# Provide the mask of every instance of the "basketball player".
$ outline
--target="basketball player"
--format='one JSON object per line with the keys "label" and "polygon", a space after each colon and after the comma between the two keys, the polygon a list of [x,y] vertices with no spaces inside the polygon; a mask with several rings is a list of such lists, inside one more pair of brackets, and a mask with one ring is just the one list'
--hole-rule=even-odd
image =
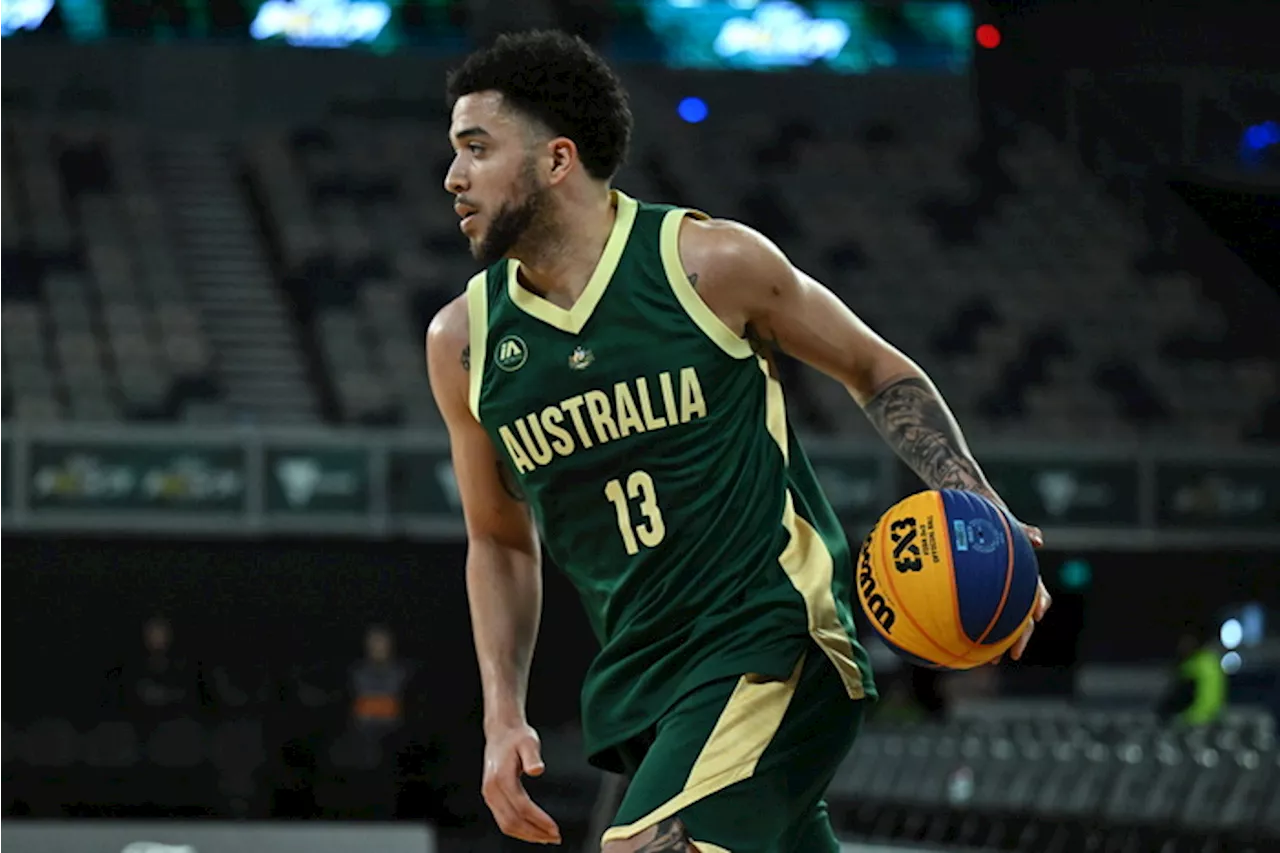
{"label": "basketball player", "polygon": [[[544,31],[507,36],[467,59],[448,79],[454,159],[444,180],[475,258],[488,267],[431,321],[426,344],[431,384],[448,428],[468,534],[467,585],[484,695],[484,797],[503,833],[531,842],[559,843],[559,827],[528,795],[520,777],[544,773],[537,735],[526,718],[525,699],[541,609],[540,546],[574,582],[601,646],[582,689],[583,731],[591,762],[631,780],[602,850],[834,853],[839,849],[823,801],[824,790],[851,745],[875,687],[851,617],[854,571],[844,534],[788,424],[770,352],[779,349],[841,381],[887,441],[930,487],[969,489],[997,500],[938,392],[918,366],[875,334],[826,288],[791,265],[774,244],[748,227],[688,210],[639,202],[609,186],[627,151],[632,119],[621,83],[584,41]],[[1050,603],[1041,586],[1036,619]],[[1021,656],[1030,628],[1011,652]]]}

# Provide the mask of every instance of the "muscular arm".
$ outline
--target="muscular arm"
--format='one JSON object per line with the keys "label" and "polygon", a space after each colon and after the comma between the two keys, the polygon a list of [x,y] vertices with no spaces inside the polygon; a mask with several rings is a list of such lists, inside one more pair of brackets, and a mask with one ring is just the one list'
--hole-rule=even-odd
{"label": "muscular arm", "polygon": [[967,490],[979,493],[998,502],[1003,503],[990,486],[967,446],[958,424],[939,393],[926,376],[906,378],[890,383],[864,404],[864,411],[885,439],[930,488]]}
{"label": "muscular arm", "polygon": [[[775,346],[842,383],[889,444],[931,489],[958,488],[980,493],[1002,504],[971,454],[955,420],[934,385],[920,367],[874,332],[828,289],[795,268],[773,244],[754,231],[730,222],[697,222],[686,220],[681,228],[679,245],[682,263],[691,277],[696,274],[699,295],[727,327],[744,337]],[[1034,621],[1027,626],[1009,653],[1014,660],[1021,658],[1034,629]],[[1051,598],[1041,582],[1033,615],[1038,622],[1051,605]],[[1039,529],[1023,525],[1034,546],[1043,544]]]}
{"label": "muscular arm", "polygon": [[828,289],[793,266],[777,247],[756,232],[734,223],[720,221],[700,222],[689,220],[681,228],[680,242],[681,258],[692,279],[696,274],[699,293],[716,314],[738,334],[776,347],[843,383],[886,441],[930,488],[963,488],[999,500],[973,457],[952,414],[936,388],[918,365],[874,332]]}
{"label": "muscular arm", "polygon": [[465,297],[448,304],[433,320],[427,333],[427,365],[433,391],[449,432],[452,460],[464,511],[468,540],[466,577],[474,640],[482,678],[486,732],[524,724],[528,678],[540,621],[542,592],[540,552],[536,531],[513,476],[497,454],[490,439],[472,415],[468,405],[470,358]]}

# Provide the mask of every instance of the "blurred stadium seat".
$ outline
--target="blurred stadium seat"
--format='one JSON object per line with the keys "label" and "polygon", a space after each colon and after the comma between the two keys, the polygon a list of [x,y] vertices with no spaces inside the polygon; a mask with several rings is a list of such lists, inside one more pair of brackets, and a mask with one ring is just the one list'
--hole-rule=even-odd
{"label": "blurred stadium seat", "polygon": [[[175,419],[298,423],[323,418],[343,424],[441,426],[420,366],[424,325],[474,272],[440,181],[447,164],[446,120],[440,106],[391,110],[348,97],[321,123],[256,129],[235,141],[203,136],[166,137],[115,122],[12,121],[3,131],[16,154],[6,161],[6,220],[5,398],[7,415],[25,420]],[[1170,439],[1232,444],[1246,437],[1277,390],[1276,362],[1245,350],[1233,355],[1227,317],[1187,272],[1140,273],[1134,263],[1150,243],[1143,229],[1055,139],[1029,125],[991,154],[967,105],[869,114],[850,127],[812,122],[836,96],[829,81],[807,88],[765,121],[744,110],[692,129],[659,108],[658,80],[633,83],[638,132],[631,159],[617,183],[636,196],[694,204],[759,227],[932,373],[965,423],[982,435],[1015,439]],[[817,375],[792,373],[797,412],[811,431],[866,429],[847,416],[844,390]],[[683,156],[663,156],[675,142]]]}
{"label": "blurred stadium seat", "polygon": [[1210,730],[1170,726],[1151,716],[1126,713],[1085,713],[1064,705],[1050,714],[1009,706],[1000,717],[956,715],[943,724],[899,726],[871,723],[832,783],[828,800],[853,833],[873,838],[884,830],[877,826],[894,808],[912,816],[922,841],[935,821],[939,839],[955,840],[966,821],[981,820],[986,843],[997,849],[1044,850],[1045,839],[1025,830],[1028,819],[1059,826],[1102,820],[1114,840],[1134,831],[1249,837],[1280,833],[1275,817],[1275,798],[1280,795],[1280,766],[1272,732],[1274,720],[1267,712],[1235,712]]}

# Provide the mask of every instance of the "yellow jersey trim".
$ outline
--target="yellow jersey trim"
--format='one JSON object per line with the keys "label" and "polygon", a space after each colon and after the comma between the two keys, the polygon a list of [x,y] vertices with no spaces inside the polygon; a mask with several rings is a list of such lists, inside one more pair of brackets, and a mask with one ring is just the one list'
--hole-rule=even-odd
{"label": "yellow jersey trim", "polygon": [[784,463],[789,463],[789,443],[786,418],[785,400],[781,383],[773,378],[769,359],[757,355],[757,363],[766,380],[766,429],[782,452]]}
{"label": "yellow jersey trim", "polygon": [[585,288],[570,309],[563,308],[537,295],[520,285],[518,280],[519,262],[513,259],[508,263],[508,293],[513,303],[528,314],[560,330],[574,335],[579,334],[590,318],[605,292],[621,259],[635,221],[638,203],[618,190],[611,190],[611,197],[616,209],[615,221],[600,258]]}
{"label": "yellow jersey trim", "polygon": [[481,271],[469,280],[466,290],[466,301],[468,313],[468,325],[470,362],[468,403],[475,420],[480,421],[479,407],[486,359],[488,320],[486,273]]}
{"label": "yellow jersey trim", "polygon": [[673,209],[663,216],[660,234],[660,253],[668,281],[675,295],[689,317],[702,331],[728,355],[737,359],[744,359],[755,354],[750,343],[730,329],[706,304],[698,294],[689,280],[679,255],[679,231],[684,218],[690,216],[699,219],[708,219],[707,214],[691,209]]}
{"label": "yellow jersey trim", "polygon": [[865,697],[860,668],[854,659],[851,640],[839,619],[832,588],[834,562],[818,532],[804,519],[795,513],[793,497],[788,488],[785,500],[783,523],[791,538],[779,561],[794,586],[804,600],[808,619],[809,633],[835,667],[851,700]]}
{"label": "yellow jersey trim", "polygon": [[776,735],[797,688],[807,655],[802,655],[786,682],[747,674],[741,677],[695,761],[680,793],[643,817],[628,825],[611,827],[602,835],[601,844],[628,839],[678,813],[689,805],[731,785],[751,777],[763,753]]}
{"label": "yellow jersey trim", "polygon": [[[793,496],[789,488],[786,493],[782,523],[790,538],[779,559],[780,564],[805,603],[809,635],[823,651],[837,670],[849,696],[853,699],[862,699],[865,693],[860,669],[853,656],[853,646],[847,631],[839,618],[832,587],[834,572],[834,560],[823,539],[809,523],[795,512]],[[788,435],[785,414],[785,400],[780,382],[770,374],[767,361],[761,357],[760,364],[767,383],[765,413],[768,432],[777,444],[785,462],[789,462]]]}

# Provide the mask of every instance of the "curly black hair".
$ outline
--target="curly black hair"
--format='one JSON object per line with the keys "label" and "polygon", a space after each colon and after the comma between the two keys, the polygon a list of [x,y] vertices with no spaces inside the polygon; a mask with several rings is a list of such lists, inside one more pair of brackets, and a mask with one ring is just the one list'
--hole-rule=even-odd
{"label": "curly black hair", "polygon": [[464,95],[490,90],[500,92],[508,105],[545,125],[553,134],[573,140],[586,171],[596,179],[610,180],[626,158],[633,121],[624,86],[606,62],[581,38],[557,31],[529,31],[499,36],[492,46],[469,55],[462,65],[448,74],[446,91],[450,108]]}

